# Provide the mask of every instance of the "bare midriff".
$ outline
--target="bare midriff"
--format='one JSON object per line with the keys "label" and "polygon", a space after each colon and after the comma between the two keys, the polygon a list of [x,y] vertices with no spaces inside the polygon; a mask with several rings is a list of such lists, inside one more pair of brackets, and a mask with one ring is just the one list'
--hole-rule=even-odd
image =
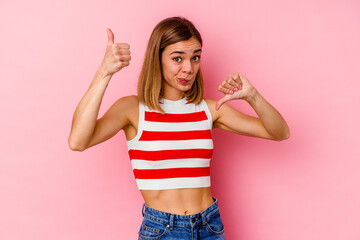
{"label": "bare midriff", "polygon": [[210,190],[210,187],[205,187],[203,188],[193,188],[179,189],[157,190],[140,190],[141,193],[147,206],[165,212],[172,213],[180,215],[189,215],[193,214],[198,213],[204,210],[214,203]]}

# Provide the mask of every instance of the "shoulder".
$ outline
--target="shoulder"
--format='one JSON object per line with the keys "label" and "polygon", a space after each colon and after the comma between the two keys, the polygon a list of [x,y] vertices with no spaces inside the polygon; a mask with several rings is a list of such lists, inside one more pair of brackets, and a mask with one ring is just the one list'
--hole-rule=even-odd
{"label": "shoulder", "polygon": [[111,107],[117,114],[124,114],[126,115],[134,113],[134,111],[138,110],[139,101],[137,96],[135,95],[128,95],[130,96],[125,96],[120,98],[116,101],[115,101]]}
{"label": "shoulder", "polygon": [[218,100],[210,99],[204,99],[210,111],[213,118],[213,122],[215,123],[216,122],[222,121],[222,119],[230,117],[236,114],[239,115],[243,115],[240,111],[232,107],[226,103],[222,104],[222,106],[217,110],[216,111],[216,107]]}
{"label": "shoulder", "polygon": [[135,95],[128,95],[130,96],[125,96],[118,99],[114,104],[120,107],[120,106],[128,108],[131,108],[137,106],[139,103],[138,97]]}
{"label": "shoulder", "polygon": [[206,98],[202,99],[206,102],[209,108],[212,106],[215,107],[216,103],[216,100]]}
{"label": "shoulder", "polygon": [[217,100],[212,99],[204,98],[204,100],[208,107],[212,116],[213,122],[215,122],[219,117],[219,113],[220,112],[216,111],[216,106]]}

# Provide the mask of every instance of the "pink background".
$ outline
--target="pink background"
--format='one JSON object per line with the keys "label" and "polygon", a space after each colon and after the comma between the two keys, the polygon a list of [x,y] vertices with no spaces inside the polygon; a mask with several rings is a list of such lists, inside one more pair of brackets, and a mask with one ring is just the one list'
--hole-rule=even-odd
{"label": "pink background", "polygon": [[[106,28],[110,27],[115,35],[115,42],[127,42],[131,45],[132,59],[130,66],[114,76],[104,96],[99,117],[121,96],[134,94],[147,42],[153,27],[164,18],[181,14],[195,23],[204,38],[202,67],[206,83],[206,97],[218,99],[222,96],[217,90],[218,85],[228,74],[237,71],[246,76],[267,100],[279,110],[290,126],[291,138],[281,143],[237,135],[214,129],[215,152],[212,161],[212,193],[218,200],[228,239],[265,240],[360,240],[360,164],[358,136],[360,128],[359,98],[360,54],[360,4],[357,0],[312,1],[211,1],[207,0],[167,1],[50,1],[40,0],[19,2],[2,0],[0,4],[0,77],[1,81],[0,94],[1,123],[0,130],[0,240],[61,240],[136,239],[142,218],[141,211],[143,200],[136,186],[128,156],[123,131],[104,143],[82,152],[74,152],[69,149],[67,140],[75,108],[87,89],[104,55],[107,39]],[[229,104],[248,114],[255,114],[246,102],[238,101]]]}

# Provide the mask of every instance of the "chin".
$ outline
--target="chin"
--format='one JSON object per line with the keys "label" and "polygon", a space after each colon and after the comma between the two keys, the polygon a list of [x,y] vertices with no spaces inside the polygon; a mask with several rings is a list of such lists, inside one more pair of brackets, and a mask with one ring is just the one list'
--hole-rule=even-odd
{"label": "chin", "polygon": [[186,85],[188,86],[181,85],[180,87],[179,85],[179,90],[186,92],[187,91],[191,89],[192,85]]}

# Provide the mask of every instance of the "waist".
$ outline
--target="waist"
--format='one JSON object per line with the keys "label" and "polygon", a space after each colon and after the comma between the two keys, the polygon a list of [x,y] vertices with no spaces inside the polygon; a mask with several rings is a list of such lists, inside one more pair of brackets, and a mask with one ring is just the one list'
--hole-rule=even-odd
{"label": "waist", "polygon": [[202,211],[214,203],[214,201],[210,191],[210,187],[203,187],[199,188],[187,188],[179,189],[157,190],[140,190],[143,197],[147,206],[160,211],[181,215],[188,215],[200,212]]}
{"label": "waist", "polygon": [[210,219],[217,214],[219,214],[218,199],[212,196],[213,203],[205,209],[199,212],[188,215],[182,215],[174,213],[167,212],[156,209],[150,207],[144,202],[142,212],[144,218],[146,218],[168,225],[168,224],[172,226],[175,225],[179,226],[186,227],[192,226],[198,224],[206,224],[208,221]]}

